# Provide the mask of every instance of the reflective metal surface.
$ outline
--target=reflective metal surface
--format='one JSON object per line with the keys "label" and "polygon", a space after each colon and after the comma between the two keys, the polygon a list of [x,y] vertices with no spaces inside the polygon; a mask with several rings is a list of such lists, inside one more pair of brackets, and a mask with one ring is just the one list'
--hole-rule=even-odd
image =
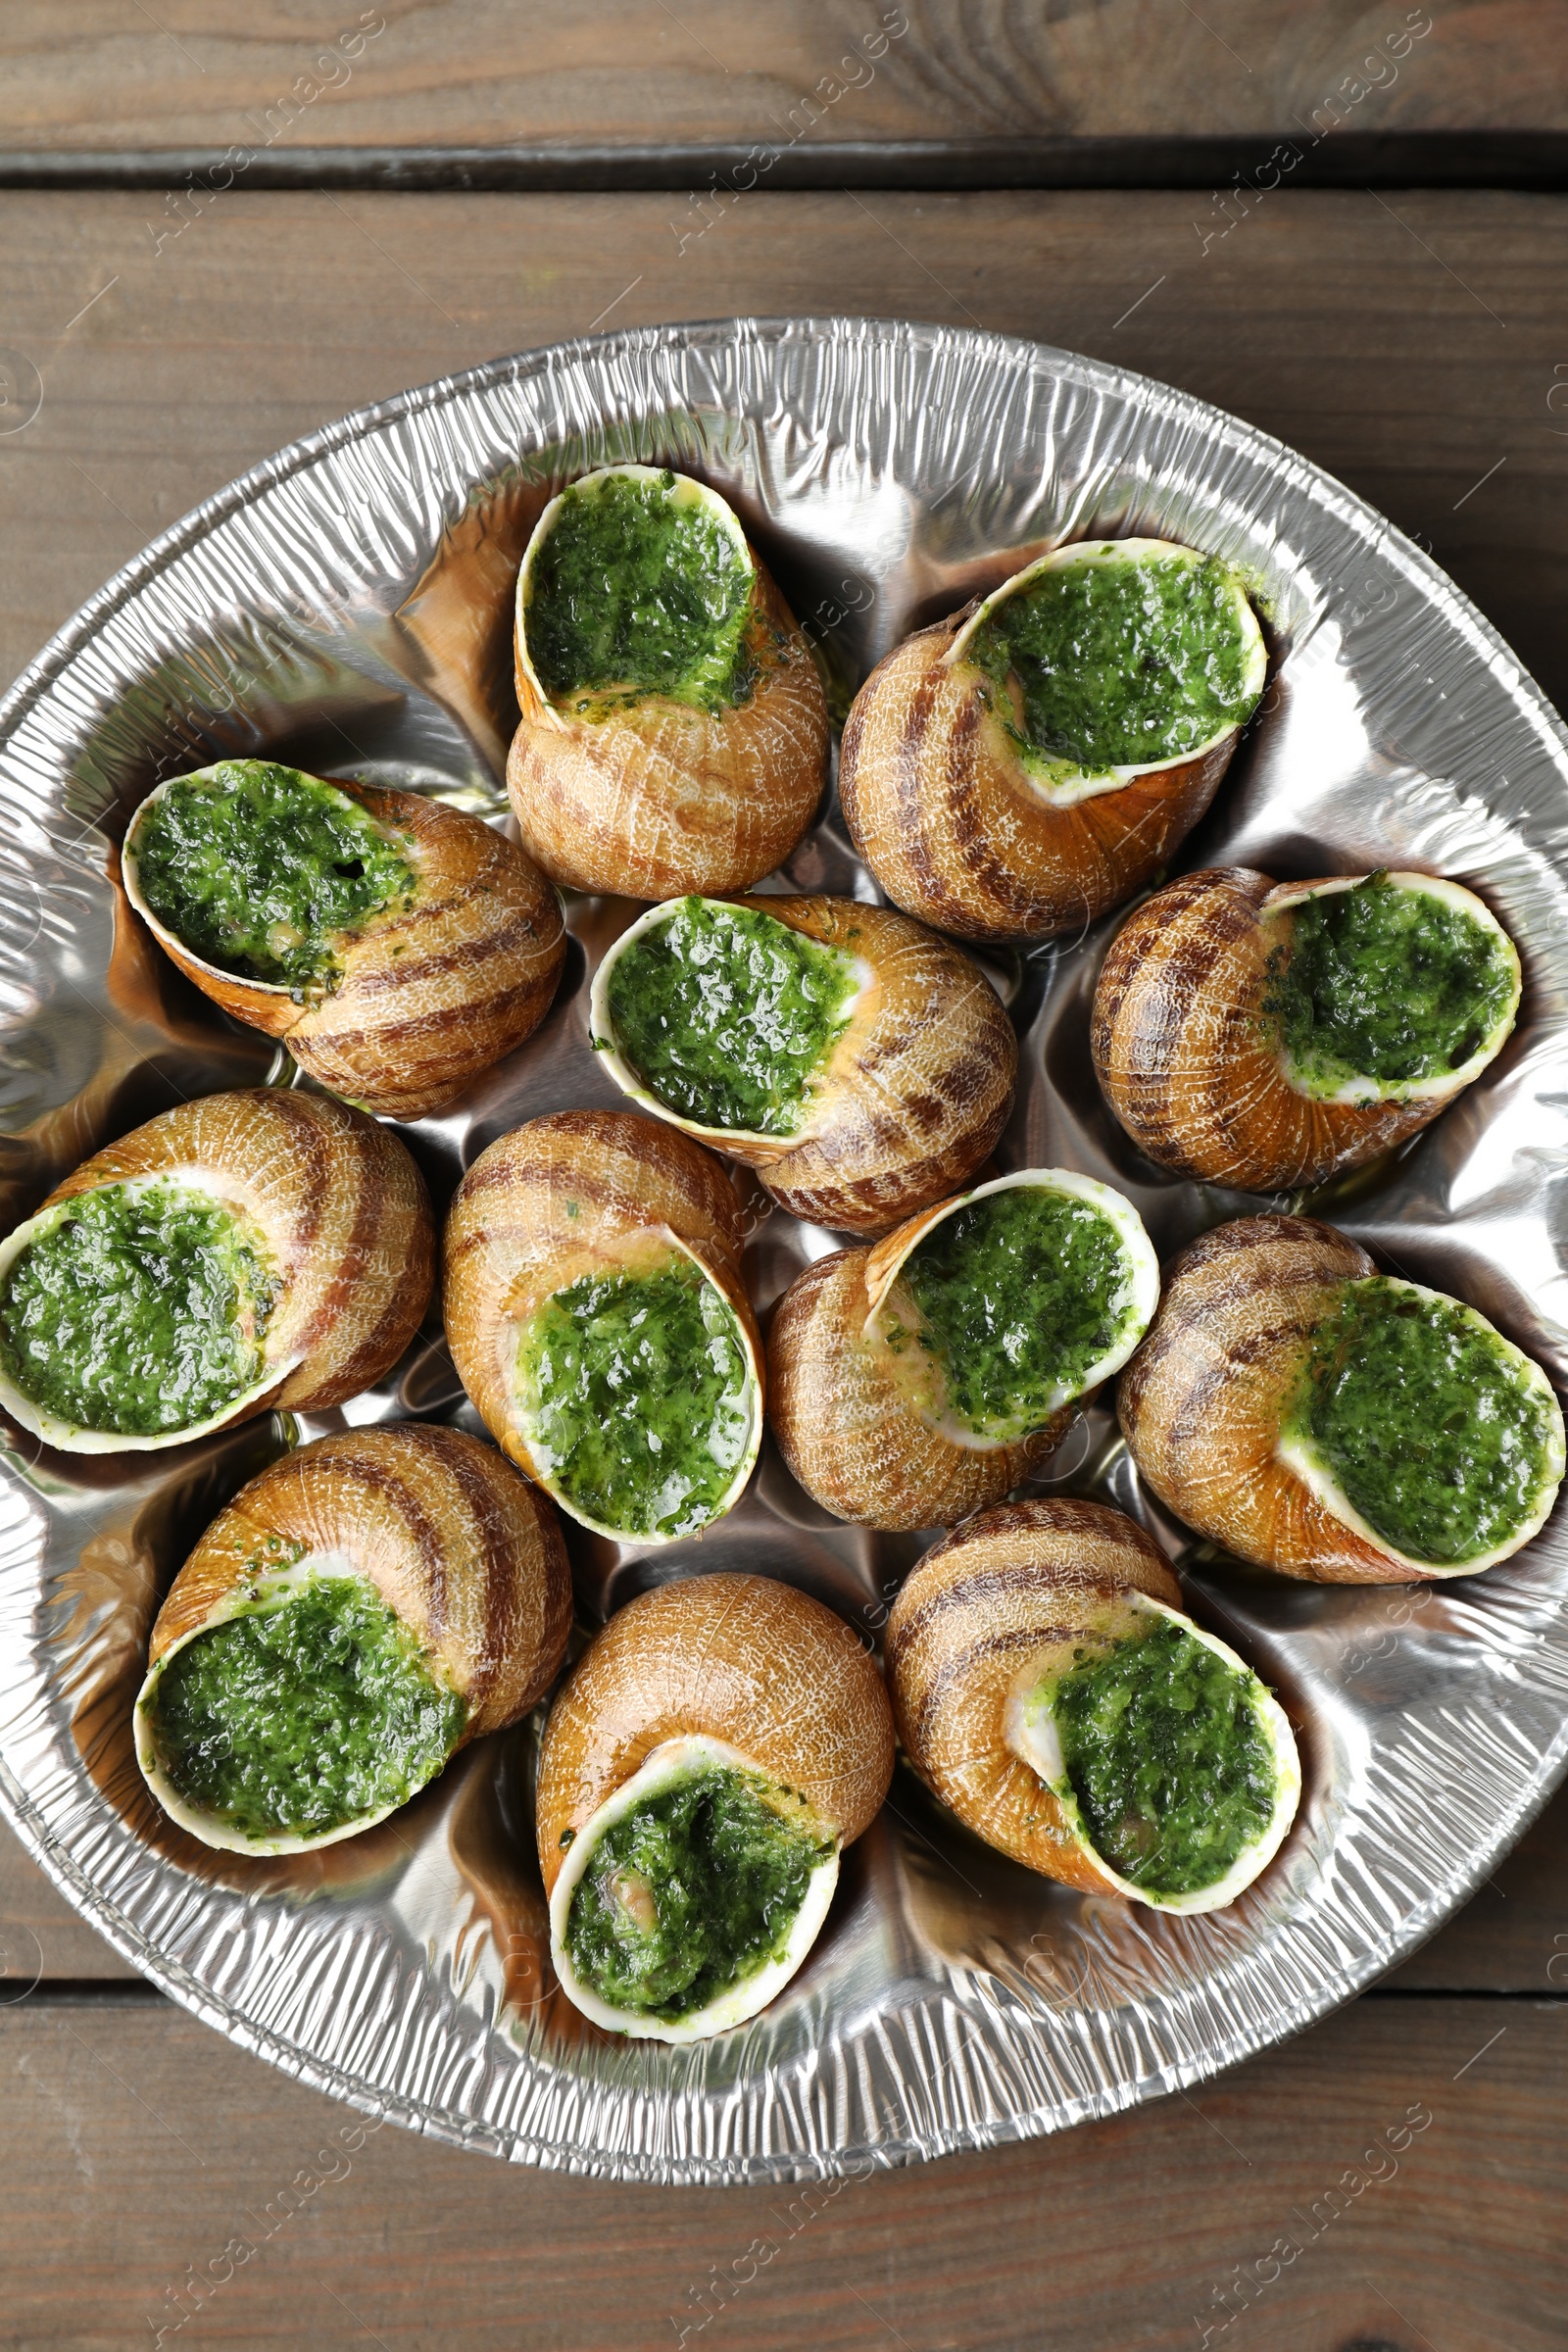
{"label": "reflective metal surface", "polygon": [[[1482,1082],[1403,1155],[1315,1202],[1399,1272],[1469,1298],[1563,1380],[1568,1364],[1563,1189],[1568,1180],[1568,738],[1493,632],[1440,571],[1356,498],[1258,432],[1168,389],[1058,351],[947,329],[833,319],[645,330],[499,363],[355,416],[270,461],[169,533],[96,597],[17,685],[0,721],[0,1006],[10,1034],[0,1104],[6,1228],[88,1151],[183,1096],[267,1078],[272,1050],[196,996],[126,916],[112,845],[155,779],[237,752],[424,789],[499,816],[510,726],[510,588],[530,521],[564,479],[618,458],[671,462],[730,496],[848,691],[897,639],[1065,536],[1142,532],[1194,542],[1248,566],[1272,626],[1276,680],[1186,863],[1244,858],[1282,878],[1427,863],[1481,890],[1522,946],[1528,982],[1520,1030]],[[484,1742],[381,1829],[313,1856],[264,1863],[200,1849],[158,1815],[133,1770],[128,1711],[155,1604],[208,1517],[293,1438],[367,1419],[467,1411],[435,1328],[383,1389],[297,1429],[271,1421],[163,1455],[68,1458],[9,1431],[0,1481],[0,1799],[60,1886],[117,1947],[200,2016],[295,2075],[437,2135],[529,2162],[666,2182],[789,2179],[1041,2133],[1206,2077],[1338,2004],[1423,1938],[1477,1884],[1555,1781],[1568,1751],[1568,1544],[1562,1513],[1525,1554],[1478,1579],[1431,1589],[1313,1589],[1211,1561],[1147,1507],[1104,1409],[1072,1430],[1035,1489],[1102,1494],[1142,1514],[1178,1557],[1193,1604],[1275,1682],[1300,1732],[1307,1789],[1298,1827],[1267,1876],[1229,1911],[1181,1920],[1052,1887],[969,1838],[901,1771],[882,1821],[850,1854],[830,1923],[804,1973],[754,2026],[699,2049],[621,2043],[586,2026],[555,1988],[529,1826],[530,1729]],[[1110,923],[1057,952],[992,968],[1021,1031],[1022,1085],[1001,1164],[1068,1164],[1128,1191],[1163,1251],[1255,1200],[1167,1181],[1135,1154],[1100,1103],[1087,1054],[1087,1005]],[[799,1581],[873,1631],[922,1543],[841,1528],[800,1494],[770,1449],[743,1505],[697,1543],[653,1556],[574,1537],[579,1597],[589,1623],[652,1579],[740,1564]],[[546,1026],[449,1114],[405,1131],[440,1198],[491,1139],[541,1110],[617,1101],[586,1045],[586,977],[635,907],[581,900],[565,981]],[[772,1212],[759,1194],[747,1263],[760,1309],[833,1238]],[[794,857],[780,886],[873,895],[832,811]]]}

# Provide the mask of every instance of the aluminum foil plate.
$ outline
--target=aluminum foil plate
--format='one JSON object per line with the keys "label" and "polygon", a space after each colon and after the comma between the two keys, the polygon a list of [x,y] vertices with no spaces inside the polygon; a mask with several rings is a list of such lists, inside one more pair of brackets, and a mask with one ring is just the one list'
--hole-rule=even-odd
{"label": "aluminum foil plate", "polygon": [[[1424,864],[1482,890],[1521,946],[1528,980],[1519,1030],[1482,1081],[1404,1154],[1313,1201],[1398,1272],[1466,1297],[1562,1379],[1567,1372],[1568,736],[1495,634],[1440,570],[1358,498],[1264,434],[1171,389],[1062,351],[950,329],[833,318],[644,329],[508,359],[363,412],[273,458],[155,542],[51,641],[0,712],[0,973],[7,1032],[0,1158],[6,1231],[82,1155],[184,1096],[292,1076],[181,980],[125,910],[113,844],[154,781],[224,755],[257,753],[432,793],[504,821],[512,584],[530,522],[564,480],[617,459],[671,463],[731,498],[847,694],[897,640],[1064,538],[1148,532],[1200,545],[1246,567],[1272,628],[1273,684],[1186,863],[1244,860],[1284,878]],[[1195,1614],[1224,1632],[1279,1690],[1300,1732],[1306,1780],[1300,1819],[1275,1866],[1231,1909],[1187,1919],[1055,1888],[970,1838],[901,1768],[883,1817],[848,1856],[830,1923],[804,1972],[751,2026],[697,2048],[622,2042],[586,2026],[555,1986],[528,1815],[535,1725],[480,1743],[381,1829],[317,1854],[270,1862],[212,1853],[171,1830],[135,1774],[128,1722],[152,1613],[198,1532],[243,1481],[293,1442],[353,1422],[468,1413],[435,1323],[386,1386],[308,1423],[272,1419],[169,1453],[72,1458],[9,1429],[0,1459],[0,1799],[60,1888],[120,1951],[190,2010],[296,2077],[443,2139],[609,2179],[722,2183],[825,2175],[1041,2134],[1203,2079],[1340,2004],[1420,1941],[1472,1891],[1556,1782],[1568,1751],[1568,1531],[1563,1516],[1510,1563],[1456,1585],[1362,1590],[1303,1587],[1217,1560],[1149,1507],[1102,1408],[1076,1424],[1033,1490],[1100,1494],[1142,1515],[1177,1558]],[[1257,1200],[1166,1180],[1134,1152],[1100,1102],[1087,1052],[1087,1005],[1110,922],[1086,938],[990,967],[1021,1036],[1021,1083],[1001,1164],[1066,1164],[1125,1189],[1164,1252]],[[769,1450],[742,1505],[696,1543],[648,1555],[571,1535],[585,1626],[654,1580],[740,1565],[800,1583],[874,1635],[923,1541],[845,1529],[808,1502]],[[587,977],[634,906],[580,899],[562,994],[543,1028],[451,1112],[404,1131],[440,1200],[490,1140],[540,1111],[617,1101],[586,1043]],[[747,1264],[760,1310],[832,1239],[756,1198]],[[831,803],[775,886],[873,897]]]}

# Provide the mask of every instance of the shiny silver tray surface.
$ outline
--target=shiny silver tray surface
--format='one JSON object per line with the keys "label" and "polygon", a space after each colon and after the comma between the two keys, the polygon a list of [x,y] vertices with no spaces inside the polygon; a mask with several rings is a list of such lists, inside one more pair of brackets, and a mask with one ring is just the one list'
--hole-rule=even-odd
{"label": "shiny silver tray surface", "polygon": [[[0,1163],[6,1231],[83,1154],[184,1096],[292,1075],[183,982],[126,914],[113,844],[153,781],[224,755],[269,751],[311,768],[426,790],[504,820],[512,581],[531,520],[564,479],[619,458],[671,463],[730,497],[848,692],[897,640],[1064,537],[1147,533],[1201,544],[1246,567],[1272,627],[1275,681],[1186,863],[1244,860],[1283,877],[1425,864],[1479,887],[1522,946],[1528,985],[1518,1033],[1479,1085],[1405,1155],[1313,1202],[1400,1273],[1466,1296],[1564,1382],[1568,1364],[1563,1196],[1568,1097],[1568,736],[1489,626],[1434,564],[1350,493],[1258,431],[1170,389],[1061,351],[953,329],[833,318],[647,329],[505,360],[364,412],[280,454],[163,536],[54,639],[0,710]],[[1196,1613],[1224,1632],[1279,1690],[1301,1735],[1306,1790],[1298,1827],[1267,1876],[1229,1911],[1182,1919],[1057,1889],[992,1853],[941,1813],[902,1767],[883,1818],[848,1857],[831,1920],[805,1971],[753,2025],[708,2046],[620,2043],[586,2027],[554,1985],[529,1823],[530,1728],[479,1743],[407,1810],[361,1839],[282,1863],[211,1854],[164,1823],[134,1773],[128,1718],[152,1613],[196,1534],[245,1478],[302,1436],[410,1413],[471,1422],[435,1323],[384,1388],[306,1423],[271,1419],[171,1453],[69,1458],[0,1429],[0,1803],[66,1895],[125,1956],[195,2013],[295,2076],[421,2131],[515,2159],[623,2180],[723,2182],[826,2175],[1043,2133],[1202,2079],[1330,2010],[1413,1947],[1472,1890],[1556,1781],[1568,1756],[1568,1533],[1562,1512],[1523,1555],[1472,1581],[1413,1589],[1315,1589],[1217,1562],[1147,1503],[1102,1406],[1074,1427],[1032,1490],[1099,1494],[1145,1517],[1177,1558]],[[1071,1165],[1130,1193],[1162,1252],[1257,1200],[1160,1178],[1131,1150],[1099,1102],[1086,1048],[1088,1000],[1112,920],[1079,941],[990,966],[1021,1034],[1021,1087],[1001,1163]],[[696,1543],[652,1556],[568,1532],[587,1625],[656,1579],[740,1564],[800,1582],[873,1634],[923,1541],[841,1528],[799,1492],[770,1447],[741,1507]],[[449,1113],[405,1130],[439,1200],[488,1141],[542,1110],[618,1101],[586,1043],[587,978],[635,906],[581,899],[563,992],[542,1030]],[[756,1196],[747,1267],[760,1310],[833,1241]],[[778,886],[873,896],[832,808],[793,857]]]}

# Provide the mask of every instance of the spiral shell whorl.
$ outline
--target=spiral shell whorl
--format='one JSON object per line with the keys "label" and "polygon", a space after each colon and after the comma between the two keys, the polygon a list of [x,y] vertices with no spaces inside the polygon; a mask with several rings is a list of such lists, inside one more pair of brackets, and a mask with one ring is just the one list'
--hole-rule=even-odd
{"label": "spiral shell whorl", "polygon": [[1418,1572],[1375,1547],[1329,1511],[1277,1454],[1281,1424],[1318,1325],[1334,1311],[1345,1283],[1368,1278],[1377,1270],[1366,1252],[1337,1230],[1311,1219],[1271,1215],[1239,1220],[1207,1233],[1169,1267],[1159,1315],[1120,1379],[1119,1420],[1142,1478],[1177,1518],[1240,1557],[1311,1581],[1342,1583],[1410,1583]]}
{"label": "spiral shell whorl", "polygon": [[531,1036],[551,1005],[564,961],[567,943],[560,902],[553,887],[525,852],[485,823],[417,796],[343,786],[375,816],[413,833],[419,889],[416,904],[385,929],[375,929],[348,949],[342,984],[282,1033],[292,1054],[319,1082],[401,1120],[427,1116],[457,1099],[471,1079]]}
{"label": "spiral shell whorl", "polygon": [[821,899],[755,902],[767,914],[790,908],[812,937],[865,958],[876,974],[869,1000],[843,1042],[829,1077],[831,1120],[760,1170],[769,1194],[791,1214],[843,1231],[873,1235],[955,1191],[990,1156],[1010,1111],[1017,1064],[1016,1037],[996,992],[962,952],[896,911],[849,902]]}
{"label": "spiral shell whorl", "polygon": [[858,1249],[817,1260],[793,1282],[775,1310],[768,1345],[770,1420],[791,1472],[818,1502],[844,1520],[893,1531],[951,1525],[1002,1497],[1050,1452],[1072,1417],[1072,1406],[1062,1408],[1045,1429],[1008,1445],[986,1449],[958,1446],[924,1422],[892,1376],[885,1359],[860,1337],[870,1306],[866,1273],[872,1252]]}
{"label": "spiral shell whorl", "polygon": [[1088,924],[1139,889],[1168,858],[1207,808],[1236,748],[1234,732],[1200,755],[1069,806],[1053,806],[1031,783],[1001,722],[983,700],[984,674],[970,662],[946,657],[972,607],[907,639],[878,665],[856,698],[845,728],[840,768],[841,803],[854,843],[895,904],[941,930],[982,942],[1045,939]]}
{"label": "spiral shell whorl", "polygon": [[1053,1499],[1011,1504],[981,1513],[926,1553],[902,1590],[888,1621],[887,1661],[900,1740],[920,1778],[978,1837],[1034,1870],[1086,1890],[1111,1891],[1111,1883],[1070,1833],[1062,1809],[1034,1770],[1011,1750],[1004,1736],[1007,1699],[1036,1657],[1087,1631],[1085,1613],[1132,1589],[1180,1609],[1181,1590],[1162,1552],[1138,1525],[1114,1510],[1091,1502]]}
{"label": "spiral shell whorl", "polygon": [[491,1144],[466,1173],[454,1199],[444,1244],[445,1305],[450,1346],[463,1384],[497,1441],[531,1475],[531,1456],[519,1430],[509,1368],[515,1353],[514,1312],[519,1300],[545,1297],[598,1256],[603,1263],[635,1237],[666,1230],[686,1244],[723,1293],[760,1356],[755,1321],[739,1278],[740,1217],[734,1192],[718,1161],[677,1130],[633,1113],[590,1110],[546,1114]]}
{"label": "spiral shell whorl", "polygon": [[470,1710],[460,1744],[515,1721],[544,1693],[559,1669],[570,1628],[571,1585],[564,1547],[551,1505],[490,1447],[461,1432],[424,1423],[348,1431],[318,1441],[275,1463],[248,1484],[209,1528],[170,1591],[152,1632],[149,1666],[203,1624],[234,1586],[251,1581],[269,1536],[299,1543],[310,1552],[345,1554],[441,1665]]}
{"label": "spiral shell whorl", "polygon": [[768,873],[794,849],[814,813],[825,783],[829,734],[825,699],[807,642],[760,560],[756,607],[747,641],[760,669],[749,700],[712,713],[651,695],[605,719],[579,717],[543,702],[526,668],[518,663],[517,688],[522,716],[508,758],[508,785],[524,845],[554,881],[573,887],[647,900],[742,890]]}
{"label": "spiral shell whorl", "polygon": [[347,1400],[384,1376],[420,1328],[433,1278],[433,1227],[424,1182],[405,1146],[367,1115],[337,1101],[285,1089],[264,1088],[205,1097],[165,1112],[85,1161],[52,1193],[44,1207],[89,1190],[146,1174],[208,1170],[258,1222],[276,1259],[284,1285],[266,1335],[269,1361],[301,1357],[277,1390],[249,1409],[313,1410]]}
{"label": "spiral shell whorl", "polygon": [[786,1585],[751,1575],[717,1574],[681,1580],[642,1594],[613,1616],[576,1666],[552,1707],[541,1749],[536,1809],[539,1854],[547,1892],[553,1888],[564,1859],[563,1838],[579,1831],[662,1741],[701,1733],[730,1744],[767,1775],[804,1794],[848,1846],[870,1825],[887,1792],[894,1756],[892,1713],[878,1668],[854,1630],[823,1605]]}
{"label": "spiral shell whorl", "polygon": [[1111,1110],[1142,1152],[1175,1175],[1265,1193],[1319,1184],[1385,1152],[1432,1121],[1450,1098],[1347,1103],[1315,1102],[1292,1088],[1261,1019],[1270,945],[1259,915],[1275,887],[1269,877],[1245,868],[1220,868],[1187,875],[1159,890],[1127,919],[1105,957],[1095,999],[1090,1042],[1100,1084]]}

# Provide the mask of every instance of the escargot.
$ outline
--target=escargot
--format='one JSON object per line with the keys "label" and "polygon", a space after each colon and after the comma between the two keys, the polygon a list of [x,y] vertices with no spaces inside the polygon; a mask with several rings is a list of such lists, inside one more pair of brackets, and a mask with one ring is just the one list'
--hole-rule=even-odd
{"label": "escargot", "polygon": [[1464,887],[1420,873],[1393,872],[1282,886],[1242,867],[1189,874],[1154,893],[1122,926],[1103,963],[1093,1009],[1092,1050],[1102,1093],[1122,1127],[1151,1158],[1179,1175],[1259,1193],[1319,1184],[1395,1147],[1431,1122],[1496,1055],[1512,1029],[1522,989],[1518,952],[1488,907]]}
{"label": "escargot", "polygon": [[1171,1264],[1158,1316],[1119,1383],[1119,1420],[1142,1478],[1177,1517],[1236,1555],[1306,1580],[1387,1584],[1474,1573],[1509,1556],[1538,1533],[1551,1509],[1564,1470],[1563,1415],[1544,1372],[1467,1303],[1383,1273],[1353,1241],[1316,1219],[1274,1215],[1240,1219],[1209,1232]]}
{"label": "escargot", "polygon": [[160,1115],[82,1163],[0,1247],[0,1405],[50,1446],[81,1453],[169,1446],[270,1409],[314,1410],[351,1398],[385,1375],[418,1331],[433,1280],[433,1226],[423,1181],[404,1145],[361,1111],[329,1099],[275,1088],[211,1095]]}
{"label": "escargot", "polygon": [[643,1593],[611,1619],[573,1670],[552,1706],[539,1756],[536,1824],[558,1979],[572,2001],[594,2022],[632,2036],[685,2042],[716,2034],[758,2013],[799,1969],[824,1922],[837,1879],[840,1855],[875,1819],[890,1783],[894,1754],[892,1715],[879,1670],[854,1631],[817,1600],[763,1577],[723,1573],[678,1581]]}
{"label": "escargot", "polygon": [[523,558],[516,590],[515,671],[521,719],[509,756],[508,781],[524,844],[554,880],[579,889],[659,901],[681,893],[740,890],[769,871],[795,848],[811,819],[826,784],[829,732],[823,689],[805,638],[727,502],[703,484],[665,469],[626,464],[598,470],[569,485],[541,514]]}
{"label": "escargot", "polygon": [[738,1270],[741,1238],[736,1198],[718,1162],[684,1136],[630,1112],[569,1111],[541,1117],[498,1140],[470,1167],[455,1198],[444,1244],[448,1339],[463,1385],[501,1446],[582,1525],[616,1538],[662,1544],[699,1532],[736,1501],[754,1467],[762,1432],[761,1349]]}
{"label": "escargot", "polygon": [[1169,541],[1135,538],[1065,545],[1018,571],[990,596],[904,642],[876,667],[857,698],[845,728],[839,775],[844,813],[857,847],[894,903],[939,929],[981,941],[1039,940],[1086,925],[1132,894],[1167,859],[1208,806],[1262,692],[1268,657],[1243,583],[1225,563]]}
{"label": "escargot", "polygon": [[255,1477],[210,1526],[175,1579],[155,1623],[134,1720],[136,1757],[149,1787],[172,1819],[213,1847],[262,1854],[297,1852],[356,1835],[407,1802],[468,1740],[516,1721],[550,1687],[564,1655],[571,1616],[570,1574],[553,1509],[492,1447],[450,1428],[419,1424],[350,1430],[304,1446]]}
{"label": "escargot", "polygon": [[565,957],[565,933],[558,895],[527,855],[481,820],[415,794],[313,777],[272,761],[234,759],[160,784],[133,813],[121,858],[127,898],[169,956],[221,1008],[283,1043],[299,1064],[324,1086],[391,1118],[416,1119],[451,1103],[478,1074],[532,1034],[552,1002]]}
{"label": "escargot", "polygon": [[771,1196],[790,1212],[847,1232],[874,1233],[950,1193],[990,1155],[1010,1109],[1018,1051],[1011,1025],[990,983],[959,950],[896,911],[833,898],[707,899],[693,896],[649,910],[622,936],[598,967],[592,995],[592,1039],[615,1084],[654,1113],[757,1169]]}
{"label": "escargot", "polygon": [[1278,1701],[1237,1653],[1183,1612],[1181,1590],[1162,1552],[1134,1521],[1099,1503],[1052,1498],[985,1510],[928,1551],[902,1589],[889,1618],[886,1657],[900,1740],[920,1778],[972,1831],[1002,1852],[1060,1883],[1188,1914],[1232,1902],[1271,1861],[1298,1809],[1301,1772],[1293,1731]]}
{"label": "escargot", "polygon": [[995,1180],[906,1222],[875,1246],[819,1258],[798,1277],[777,1305],[769,1337],[770,1420],[789,1468],[816,1501],[841,1518],[890,1531],[949,1525],[1006,1494],[1053,1448],[1070,1417],[1070,1406],[1127,1360],[1148,1326],[1159,1294],[1154,1250],[1131,1203],[1108,1187],[1065,1170],[1030,1169]]}

